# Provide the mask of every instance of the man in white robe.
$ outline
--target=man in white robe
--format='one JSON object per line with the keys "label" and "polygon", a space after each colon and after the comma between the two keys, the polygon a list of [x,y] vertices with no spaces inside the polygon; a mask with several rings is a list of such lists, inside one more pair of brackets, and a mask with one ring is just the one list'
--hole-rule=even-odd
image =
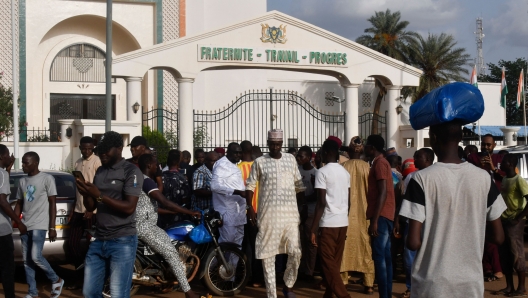
{"label": "man in white robe", "polygon": [[289,254],[284,277],[285,286],[282,291],[287,298],[296,297],[292,290],[296,280],[301,257],[301,249],[299,227],[300,221],[299,208],[304,202],[304,193],[305,187],[294,156],[290,154],[282,154],[283,134],[282,130],[276,129],[268,132],[268,147],[270,153],[256,159],[252,166],[246,187],[246,197],[251,199],[258,182],[259,186],[258,218],[251,206],[251,201],[247,202],[248,210],[247,215],[251,224],[258,226],[259,230],[256,240],[256,259],[262,259],[268,298],[277,298],[276,288],[275,265],[275,255],[280,254]]}
{"label": "man in white robe", "polygon": [[219,228],[220,236],[218,242],[232,242],[241,245],[244,233],[244,225],[246,222],[246,211],[245,188],[240,169],[235,165],[240,161],[242,152],[239,144],[235,143],[228,144],[227,154],[216,162],[213,168],[211,184],[212,198],[213,208],[221,214],[223,221],[223,226]]}

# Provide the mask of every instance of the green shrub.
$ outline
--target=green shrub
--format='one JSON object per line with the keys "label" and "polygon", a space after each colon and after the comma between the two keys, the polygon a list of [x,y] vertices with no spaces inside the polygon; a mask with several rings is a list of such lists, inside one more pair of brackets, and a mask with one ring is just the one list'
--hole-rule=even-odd
{"label": "green shrub", "polygon": [[167,159],[168,153],[171,148],[168,142],[162,133],[156,130],[152,131],[149,126],[142,126],[142,134],[146,139],[149,146],[155,149],[157,154],[158,162],[165,166]]}

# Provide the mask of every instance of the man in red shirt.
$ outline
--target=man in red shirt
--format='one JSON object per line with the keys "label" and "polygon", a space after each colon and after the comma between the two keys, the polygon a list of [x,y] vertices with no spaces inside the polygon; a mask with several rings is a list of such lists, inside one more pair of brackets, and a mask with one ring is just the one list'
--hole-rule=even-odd
{"label": "man in red shirt", "polygon": [[384,139],[378,135],[370,135],[364,148],[365,155],[372,161],[372,166],[368,178],[367,207],[366,216],[370,221],[370,225],[368,230],[369,234],[372,238],[371,244],[372,248],[372,257],[374,261],[376,278],[379,288],[379,298],[388,298],[392,297],[392,281],[393,273],[391,251],[391,234],[395,213],[395,196],[392,178],[391,166],[384,157],[383,150],[385,143]]}

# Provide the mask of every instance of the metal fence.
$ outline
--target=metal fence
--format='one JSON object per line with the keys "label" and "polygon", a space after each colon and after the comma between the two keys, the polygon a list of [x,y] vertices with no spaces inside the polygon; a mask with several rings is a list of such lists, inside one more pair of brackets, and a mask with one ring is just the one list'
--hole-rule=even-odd
{"label": "metal fence", "polygon": [[163,164],[165,164],[168,152],[171,148],[178,148],[178,111],[171,111],[163,109],[153,109],[153,110],[142,112],[142,135],[147,139],[149,147],[154,148],[158,156],[159,161]]}
{"label": "metal fence", "polygon": [[[24,126],[19,129],[20,142],[46,142],[59,141],[61,140],[60,131],[51,130],[46,128],[34,128],[30,129]],[[13,142],[14,140],[13,130],[11,130],[6,134],[0,134],[0,141],[5,142]]]}

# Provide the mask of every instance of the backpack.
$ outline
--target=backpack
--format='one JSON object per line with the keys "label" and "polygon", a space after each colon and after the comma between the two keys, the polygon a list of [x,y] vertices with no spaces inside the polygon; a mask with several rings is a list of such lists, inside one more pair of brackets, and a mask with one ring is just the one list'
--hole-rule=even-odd
{"label": "backpack", "polygon": [[189,184],[186,178],[182,173],[176,172],[167,171],[163,173],[162,177],[163,185],[163,195],[171,201],[180,205],[184,204],[184,199],[190,197],[190,189]]}

